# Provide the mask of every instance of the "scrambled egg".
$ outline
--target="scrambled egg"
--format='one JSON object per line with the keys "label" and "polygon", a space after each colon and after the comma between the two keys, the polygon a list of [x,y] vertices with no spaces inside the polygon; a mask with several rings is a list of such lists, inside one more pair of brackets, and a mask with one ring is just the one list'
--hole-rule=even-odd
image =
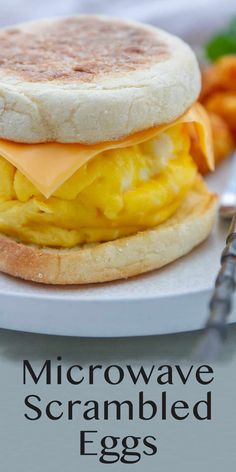
{"label": "scrambled egg", "polygon": [[72,247],[78,244],[112,240],[156,226],[170,217],[176,210],[195,180],[197,168],[190,154],[190,140],[187,125],[178,124],[148,141],[131,147],[106,151],[100,154],[84,165],[53,194],[50,198],[46,199],[25,176],[4,158],[0,156],[0,231],[25,242],[54,247]]}

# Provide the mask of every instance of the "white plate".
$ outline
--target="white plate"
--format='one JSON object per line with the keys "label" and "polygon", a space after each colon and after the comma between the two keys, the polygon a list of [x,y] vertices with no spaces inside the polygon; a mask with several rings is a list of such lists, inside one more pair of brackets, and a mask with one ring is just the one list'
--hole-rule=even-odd
{"label": "white plate", "polygon": [[[220,255],[224,245],[227,226],[223,222],[218,222],[212,236],[204,243],[190,254],[162,269],[130,280],[93,286],[57,288],[28,283],[0,274],[0,327],[16,330],[51,334],[99,337],[130,336],[171,333],[198,329],[202,327],[206,319],[208,301],[215,277],[219,267]],[[211,188],[219,192],[223,189],[230,169],[230,163],[227,162],[213,175],[208,178],[208,183]],[[231,316],[230,321],[236,321],[236,308]]]}

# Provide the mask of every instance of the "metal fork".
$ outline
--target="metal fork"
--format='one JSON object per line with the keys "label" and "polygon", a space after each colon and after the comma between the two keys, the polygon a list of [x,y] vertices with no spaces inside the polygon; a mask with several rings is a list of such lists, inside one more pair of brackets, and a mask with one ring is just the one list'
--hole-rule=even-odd
{"label": "metal fork", "polygon": [[225,190],[220,199],[220,204],[219,211],[220,217],[228,219],[233,217],[236,211],[236,151],[235,151],[232,156],[232,163],[230,176],[226,186]]}
{"label": "metal fork", "polygon": [[236,286],[236,151],[232,157],[233,161],[231,174],[225,190],[220,200],[220,204],[219,213],[221,217],[227,219],[231,218],[231,223],[229,229],[225,247],[221,257],[221,267],[216,279],[215,286],[209,305],[209,315],[204,332],[195,349],[193,355],[194,360],[199,361],[210,361],[214,360],[218,357],[220,350],[227,335],[227,320],[231,312],[233,303],[233,296]]}

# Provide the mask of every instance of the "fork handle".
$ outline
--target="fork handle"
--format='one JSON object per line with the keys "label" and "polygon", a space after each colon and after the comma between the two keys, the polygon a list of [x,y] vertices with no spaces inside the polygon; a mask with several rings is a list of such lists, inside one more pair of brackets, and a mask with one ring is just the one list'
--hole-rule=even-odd
{"label": "fork handle", "polygon": [[221,268],[216,279],[215,286],[210,302],[210,314],[206,326],[206,330],[217,330],[222,340],[225,339],[227,332],[227,319],[232,309],[233,295],[236,285],[236,215],[234,215],[230,226],[225,248],[223,251],[221,258]]}

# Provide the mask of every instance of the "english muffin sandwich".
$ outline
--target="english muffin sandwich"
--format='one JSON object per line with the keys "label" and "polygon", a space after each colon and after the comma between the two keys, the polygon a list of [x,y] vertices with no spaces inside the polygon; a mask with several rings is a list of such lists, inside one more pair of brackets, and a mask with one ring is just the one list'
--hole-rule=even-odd
{"label": "english muffin sandwich", "polygon": [[187,253],[204,240],[210,233],[216,209],[216,197],[208,192],[199,173],[199,165],[213,167],[212,143],[207,116],[196,100],[200,91],[200,75],[197,62],[191,49],[179,39],[156,28],[112,18],[95,16],[78,16],[25,24],[0,30],[0,270],[8,274],[33,281],[52,284],[77,284],[103,282],[132,276],[161,267]]}

